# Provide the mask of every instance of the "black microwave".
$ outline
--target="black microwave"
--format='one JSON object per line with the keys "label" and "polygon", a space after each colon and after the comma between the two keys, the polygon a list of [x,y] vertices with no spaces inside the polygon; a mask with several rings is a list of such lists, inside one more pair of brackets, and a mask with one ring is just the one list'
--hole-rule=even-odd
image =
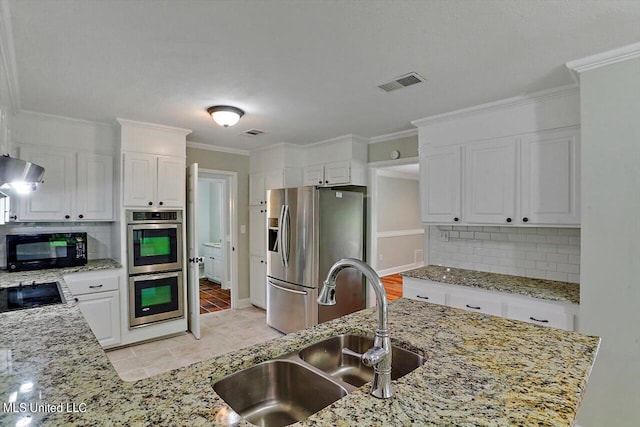
{"label": "black microwave", "polygon": [[54,233],[23,235],[6,235],[6,244],[7,270],[10,272],[76,266],[81,266],[87,264],[87,234],[83,232],[74,232],[70,233]]}

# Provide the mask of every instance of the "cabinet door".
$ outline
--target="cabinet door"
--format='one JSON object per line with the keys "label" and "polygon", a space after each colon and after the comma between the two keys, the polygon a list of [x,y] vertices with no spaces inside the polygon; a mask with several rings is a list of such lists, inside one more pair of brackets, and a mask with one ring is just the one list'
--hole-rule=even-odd
{"label": "cabinet door", "polygon": [[461,171],[461,148],[457,146],[430,149],[420,156],[421,221],[425,222],[438,223],[456,223],[461,221],[460,205],[461,183],[460,175]]}
{"label": "cabinet door", "polygon": [[403,280],[403,285],[402,296],[405,298],[413,299],[417,301],[428,302],[435,304],[444,305],[446,304],[446,291],[432,285],[425,281],[418,282]]}
{"label": "cabinet door", "polygon": [[262,205],[266,204],[266,196],[265,181],[265,177],[263,173],[258,173],[254,174],[249,174],[249,205]]}
{"label": "cabinet door", "polygon": [[250,256],[250,303],[261,308],[266,308],[266,277],[267,271],[265,258],[256,256]]}
{"label": "cabinet door", "polygon": [[507,313],[505,317],[543,326],[559,328],[572,331],[574,328],[574,318],[573,314],[567,313],[563,307],[556,306],[554,307],[548,304],[532,302],[526,303],[510,303],[507,304]]}
{"label": "cabinet door", "polygon": [[502,301],[496,301],[494,297],[487,296],[469,292],[459,291],[457,292],[452,292],[450,296],[449,304],[451,307],[460,308],[465,310],[478,312],[498,316],[502,316]]}
{"label": "cabinet door", "polygon": [[120,314],[119,291],[109,291],[105,292],[81,295],[77,297],[79,307],[97,339],[103,347],[108,347],[117,345],[121,343],[120,332]]}
{"label": "cabinet door", "polygon": [[157,198],[156,202],[158,207],[168,207],[181,208],[185,206],[185,192],[186,182],[185,159],[177,157],[158,156],[157,161]]}
{"label": "cabinet door", "polygon": [[[124,206],[140,207],[144,206],[148,207],[154,205],[156,198],[157,156],[149,154],[135,153],[124,153],[124,168],[123,191]],[[184,175],[184,170],[180,172]]]}
{"label": "cabinet door", "polygon": [[264,174],[264,185],[265,191],[271,189],[275,189],[284,188],[284,171],[281,169],[277,170],[271,171]]}
{"label": "cabinet door", "polygon": [[521,145],[521,216],[518,221],[531,224],[549,224],[580,225],[580,158],[578,129],[574,128],[567,130],[542,132],[524,136]]}
{"label": "cabinet door", "polygon": [[313,166],[308,166],[303,169],[303,186],[324,185],[324,169],[323,165],[315,165]]}
{"label": "cabinet door", "polygon": [[256,206],[252,206],[250,209],[250,254],[262,257],[266,257],[266,207]]}
{"label": "cabinet door", "polygon": [[346,184],[350,182],[351,174],[350,175],[351,169],[349,160],[340,162],[329,163],[324,166],[324,179],[326,185],[341,184]]}
{"label": "cabinet door", "polygon": [[516,153],[517,141],[513,138],[503,138],[484,142],[474,142],[465,146],[465,178],[464,221],[468,223],[499,224],[507,225],[515,223],[515,189]]}
{"label": "cabinet door", "polygon": [[74,214],[75,220],[113,220],[113,156],[82,153],[77,153],[77,170],[76,203]]}
{"label": "cabinet door", "polygon": [[19,197],[18,220],[23,221],[63,221],[72,217],[72,196],[75,191],[75,152],[58,148],[50,149],[43,147],[21,147],[20,152],[20,158],[37,164],[45,168],[43,182],[39,185],[36,193],[27,197]]}

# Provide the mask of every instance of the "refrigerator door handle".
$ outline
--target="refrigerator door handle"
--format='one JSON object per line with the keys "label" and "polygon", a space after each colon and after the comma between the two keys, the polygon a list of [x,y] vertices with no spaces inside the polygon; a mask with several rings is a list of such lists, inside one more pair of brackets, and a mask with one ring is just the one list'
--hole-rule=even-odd
{"label": "refrigerator door handle", "polygon": [[285,257],[284,252],[285,248],[283,240],[284,230],[285,224],[284,226],[285,209],[286,205],[282,205],[281,208],[278,223],[279,227],[278,228],[278,235],[277,237],[282,266],[285,266]]}
{"label": "refrigerator door handle", "polygon": [[289,205],[284,205],[282,215],[283,213],[283,222],[281,228],[282,231],[281,236],[281,243],[283,266],[288,267],[289,266],[290,248],[290,241],[289,243],[290,235],[290,218]]}
{"label": "refrigerator door handle", "polygon": [[303,291],[300,291],[292,289],[282,287],[277,285],[271,281],[269,281],[269,285],[279,290],[291,293],[302,295],[307,295],[307,292]]}

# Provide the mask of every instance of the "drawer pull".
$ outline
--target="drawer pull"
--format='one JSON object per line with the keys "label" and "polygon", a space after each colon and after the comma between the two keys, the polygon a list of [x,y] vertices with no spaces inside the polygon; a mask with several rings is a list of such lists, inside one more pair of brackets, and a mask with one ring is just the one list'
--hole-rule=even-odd
{"label": "drawer pull", "polygon": [[476,310],[480,310],[482,308],[479,306],[471,306],[467,304],[465,306],[468,308]]}
{"label": "drawer pull", "polygon": [[97,289],[103,287],[103,285],[101,284],[99,285],[90,285],[89,288],[92,289]]}
{"label": "drawer pull", "polygon": [[544,319],[542,320],[537,319],[533,317],[530,317],[530,321],[531,320],[542,323],[549,323],[549,320]]}
{"label": "drawer pull", "polygon": [[427,300],[430,298],[428,296],[424,296],[416,295],[417,298],[419,298]]}

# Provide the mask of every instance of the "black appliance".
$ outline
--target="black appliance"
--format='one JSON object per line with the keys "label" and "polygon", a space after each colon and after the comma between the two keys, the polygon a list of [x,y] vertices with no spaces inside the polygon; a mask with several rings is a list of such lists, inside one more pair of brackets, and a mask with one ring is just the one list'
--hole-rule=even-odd
{"label": "black appliance", "polygon": [[0,312],[12,311],[16,310],[39,307],[41,306],[62,303],[66,302],[58,282],[36,283],[25,285],[22,284],[10,287],[0,288]]}
{"label": "black appliance", "polygon": [[77,266],[81,266],[87,264],[87,234],[83,232],[73,232],[69,233],[54,233],[23,235],[6,235],[6,264],[8,272]]}

